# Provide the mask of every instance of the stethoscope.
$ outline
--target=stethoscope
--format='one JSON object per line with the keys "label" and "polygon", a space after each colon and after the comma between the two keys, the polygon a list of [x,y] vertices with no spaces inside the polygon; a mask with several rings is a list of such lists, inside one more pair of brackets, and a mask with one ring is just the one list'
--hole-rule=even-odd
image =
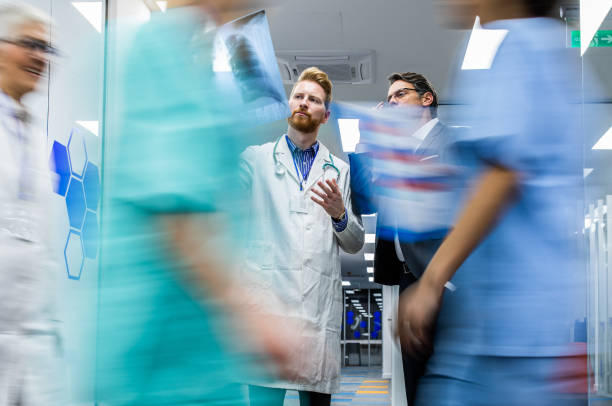
{"label": "stethoscope", "polygon": [[[277,149],[278,145],[280,141],[284,136],[284,135],[278,139],[275,144],[273,150],[273,157],[275,168],[275,172],[277,176],[285,176],[286,170],[283,166],[278,160],[277,155],[276,157]],[[338,181],[341,173],[339,169],[334,164],[333,156],[329,152],[329,162],[325,162],[322,167],[324,173],[327,168],[331,168],[337,172],[336,181]],[[302,190],[302,182],[300,182],[300,190]],[[299,173],[298,172],[298,177],[301,177]],[[298,171],[296,165],[296,172]]]}

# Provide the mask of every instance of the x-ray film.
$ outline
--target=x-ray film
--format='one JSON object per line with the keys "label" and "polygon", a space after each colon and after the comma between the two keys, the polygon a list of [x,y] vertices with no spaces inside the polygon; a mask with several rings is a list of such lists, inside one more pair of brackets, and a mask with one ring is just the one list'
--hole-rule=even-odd
{"label": "x-ray film", "polygon": [[243,105],[239,113],[252,124],[263,124],[287,118],[290,112],[286,96],[275,55],[268,24],[266,13],[262,10],[228,23],[219,28],[215,42],[214,70],[217,78],[223,86],[227,86],[240,95]]}

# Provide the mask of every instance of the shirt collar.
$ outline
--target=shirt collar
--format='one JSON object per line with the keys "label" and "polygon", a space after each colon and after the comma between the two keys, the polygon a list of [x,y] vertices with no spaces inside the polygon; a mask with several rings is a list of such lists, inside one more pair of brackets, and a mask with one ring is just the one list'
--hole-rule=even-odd
{"label": "shirt collar", "polygon": [[317,140],[311,147],[306,149],[307,150],[302,150],[294,144],[287,134],[285,134],[285,137],[287,141],[287,143],[292,154],[296,154],[296,150],[299,151],[303,153],[308,151],[312,151],[316,154],[318,152],[319,146],[319,144]]}
{"label": "shirt collar", "polygon": [[422,141],[424,140],[434,127],[439,121],[439,118],[435,118],[429,121],[417,130],[413,135],[415,137]]}

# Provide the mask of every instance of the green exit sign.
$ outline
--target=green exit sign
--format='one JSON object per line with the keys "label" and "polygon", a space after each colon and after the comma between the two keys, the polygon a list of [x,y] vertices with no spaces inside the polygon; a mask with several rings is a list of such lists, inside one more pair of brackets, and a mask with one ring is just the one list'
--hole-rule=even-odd
{"label": "green exit sign", "polygon": [[[612,47],[612,30],[598,30],[595,35],[589,46],[592,47]],[[580,31],[576,30],[571,32],[571,47],[580,48],[581,44]]]}

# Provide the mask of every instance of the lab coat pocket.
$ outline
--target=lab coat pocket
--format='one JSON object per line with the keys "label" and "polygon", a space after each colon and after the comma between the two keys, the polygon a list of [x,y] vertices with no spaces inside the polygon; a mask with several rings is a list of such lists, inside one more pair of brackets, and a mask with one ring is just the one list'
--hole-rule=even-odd
{"label": "lab coat pocket", "polygon": [[[342,296],[338,295],[334,295],[332,305],[330,311],[330,318],[329,329],[335,331],[340,331],[342,322],[343,310],[344,310]],[[335,284],[334,291],[342,291],[341,284],[341,280],[335,280],[333,286]]]}
{"label": "lab coat pocket", "polygon": [[332,278],[308,267],[303,267],[302,281],[304,316],[308,320],[318,329],[322,331],[326,329],[339,330],[340,326],[338,315],[336,315],[338,309],[336,303],[341,301],[341,286]]}
{"label": "lab coat pocket", "polygon": [[272,244],[264,241],[253,241],[249,246],[247,250],[246,266],[244,270],[246,274],[245,278],[255,286],[263,288],[269,288],[272,283],[272,275],[273,261]]}

